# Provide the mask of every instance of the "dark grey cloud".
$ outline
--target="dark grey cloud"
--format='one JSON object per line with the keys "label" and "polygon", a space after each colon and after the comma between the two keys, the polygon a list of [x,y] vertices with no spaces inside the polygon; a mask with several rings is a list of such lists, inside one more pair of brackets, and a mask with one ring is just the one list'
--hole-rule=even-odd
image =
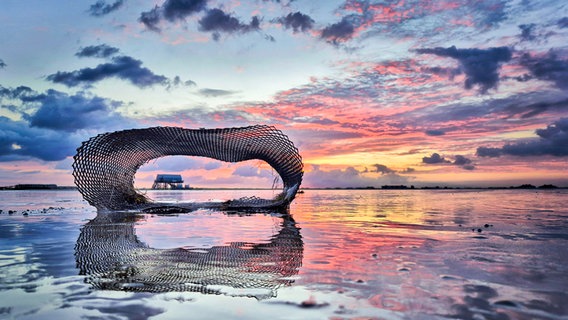
{"label": "dark grey cloud", "polygon": [[568,28],[568,17],[564,17],[560,19],[559,19],[557,23],[557,25],[561,28]]}
{"label": "dark grey cloud", "polygon": [[390,174],[395,173],[395,170],[393,170],[384,165],[380,164],[373,164],[373,167],[375,167],[375,169],[371,171],[383,174]]}
{"label": "dark grey cloud", "polygon": [[236,93],[233,91],[219,89],[205,88],[204,88],[199,90],[199,94],[206,97],[215,97],[226,96],[231,95]]}
{"label": "dark grey cloud", "polygon": [[526,75],[518,80],[525,81],[535,78],[541,80],[554,82],[557,87],[561,89],[568,89],[568,60],[559,58],[555,52],[550,51],[548,54],[542,57],[533,57],[527,53],[523,54],[520,59],[520,64],[529,70],[530,74]]}
{"label": "dark grey cloud", "polygon": [[534,34],[536,26],[537,25],[532,23],[530,24],[524,24],[517,26],[521,29],[521,33],[520,35],[521,41],[533,41],[537,38],[535,34]]}
{"label": "dark grey cloud", "polygon": [[422,162],[428,164],[451,163],[450,162],[450,161],[441,156],[437,153],[433,153],[430,157],[424,157],[422,158]]}
{"label": "dark grey cloud", "polygon": [[60,132],[38,128],[32,128],[24,121],[14,121],[5,117],[0,116],[0,126],[2,130],[0,137],[0,161],[9,161],[28,158],[35,158],[47,161],[58,161],[75,154],[75,149],[79,146],[80,140],[66,132]]}
{"label": "dark grey cloud", "polygon": [[45,94],[39,95],[33,101],[39,103],[39,107],[35,113],[26,117],[29,122],[31,127],[45,128],[60,131],[74,132],[81,129],[92,128],[101,126],[110,127],[126,120],[112,111],[121,103],[101,98],[96,96],[90,97],[80,93],[73,95],[69,95],[65,93],[50,89]]}
{"label": "dark grey cloud", "polygon": [[83,140],[95,132],[121,129],[138,126],[134,122],[121,116],[115,109],[123,103],[80,92],[76,94],[69,94],[50,89],[42,93],[37,92],[28,87],[6,88],[0,86],[0,104],[3,99],[10,99],[15,104],[11,110],[20,114],[22,120],[15,121],[4,117],[0,117],[0,127],[3,131],[0,135],[0,161],[4,161],[33,158],[49,161],[58,161],[75,154],[75,150]]}
{"label": "dark grey cloud", "polygon": [[425,134],[429,136],[440,136],[445,135],[445,131],[436,129],[425,130]]}
{"label": "dark grey cloud", "polygon": [[455,76],[459,75],[463,73],[460,68],[453,68],[433,67],[425,67],[420,69],[424,72],[425,72],[448,77],[451,80],[453,80]]}
{"label": "dark grey cloud", "polygon": [[528,103],[525,101],[515,104],[510,103],[510,105],[504,110],[511,115],[521,114],[521,118],[525,119],[527,118],[531,118],[540,114],[550,111],[568,110],[568,98],[562,98],[558,100],[548,100],[550,99],[535,102],[533,103]]}
{"label": "dark grey cloud", "polygon": [[97,17],[106,15],[112,12],[117,10],[121,7],[122,7],[125,2],[125,0],[116,0],[115,2],[111,3],[110,4],[103,0],[98,0],[95,4],[91,5],[88,11],[91,16],[95,16]]}
{"label": "dark grey cloud", "polygon": [[[460,102],[446,105],[442,107],[436,105],[396,115],[397,119],[404,118],[405,122],[409,122],[413,125],[428,124],[428,127],[436,126],[444,131],[453,130],[453,121],[463,121],[462,126],[468,126],[469,120],[484,117],[488,119],[494,119],[495,123],[501,118],[509,119],[514,118],[528,119],[544,113],[556,113],[561,114],[568,111],[568,94],[564,92],[554,91],[538,91],[534,92],[518,93],[505,98],[484,100],[479,102],[464,103]],[[470,127],[471,130],[476,130],[476,127]],[[491,130],[486,123],[485,128]],[[443,125],[447,123],[448,127]],[[497,130],[500,128],[493,128]]]}
{"label": "dark grey cloud", "polygon": [[321,38],[325,40],[330,43],[336,44],[350,40],[353,36],[355,31],[355,27],[348,17],[344,17],[340,22],[326,26],[321,32]]}
{"label": "dark grey cloud", "polygon": [[0,61],[0,68],[5,68],[7,65],[1,58]]}
{"label": "dark grey cloud", "polygon": [[416,52],[422,54],[433,54],[439,56],[452,58],[458,60],[460,66],[460,70],[464,72],[466,76],[465,84],[464,85],[466,89],[471,89],[477,84],[481,93],[486,93],[489,89],[497,87],[499,80],[499,70],[502,63],[511,60],[512,52],[508,47],[494,47],[486,49],[458,49],[454,46],[447,48],[429,48],[417,49]]}
{"label": "dark grey cloud", "polygon": [[207,0],[166,0],[162,6],[163,14],[164,18],[171,22],[175,22],[177,20],[182,20],[191,15],[199,12],[205,9],[207,4]]}
{"label": "dark grey cloud", "polygon": [[88,57],[107,58],[116,54],[119,52],[119,49],[105,44],[90,46],[89,46],[81,48],[81,50],[75,54],[78,57]]}
{"label": "dark grey cloud", "polygon": [[315,22],[309,15],[304,14],[300,12],[296,12],[294,13],[290,13],[283,17],[278,18],[274,21],[281,23],[284,28],[288,29],[292,29],[294,33],[301,32],[306,32],[312,29]]}
{"label": "dark grey cloud", "polygon": [[502,147],[498,148],[492,147],[479,147],[476,154],[481,157],[498,157],[504,155],[518,156],[522,157],[527,156],[549,156],[563,157],[568,156],[568,118],[562,118],[543,129],[537,129],[536,132],[539,138],[526,140],[515,143],[506,144]]}
{"label": "dark grey cloud", "polygon": [[501,148],[485,147],[478,147],[476,153],[477,156],[484,157],[498,157],[502,155],[503,154]]}
{"label": "dark grey cloud", "polygon": [[428,164],[452,164],[460,167],[466,170],[474,170],[475,166],[473,165],[471,160],[462,155],[454,155],[454,162],[446,159],[442,156],[437,153],[433,153],[430,157],[423,157],[421,162]]}
{"label": "dark grey cloud", "polygon": [[153,9],[141,13],[138,21],[144,24],[150,30],[158,32],[161,30],[158,25],[162,19],[164,19],[170,22],[174,22],[178,20],[183,20],[187,17],[197,13],[206,9],[207,5],[207,0],[167,0],[160,6],[156,5]]}
{"label": "dark grey cloud", "polygon": [[140,22],[146,26],[149,29],[153,31],[157,32],[161,31],[158,25],[161,19],[161,14],[160,7],[156,6],[153,9],[145,12],[142,12],[138,20]]}
{"label": "dark grey cloud", "polygon": [[47,76],[47,80],[55,83],[59,83],[71,87],[82,85],[89,85],[102,80],[113,77],[126,80],[141,88],[157,85],[169,85],[169,80],[165,76],[156,74],[147,68],[142,67],[142,61],[133,58],[128,56],[119,56],[111,58],[111,62],[100,64],[94,68],[85,68],[69,72],[59,72]]}
{"label": "dark grey cloud", "polygon": [[8,88],[6,88],[0,85],[0,98],[5,97],[11,99],[29,99],[30,96],[36,96],[36,93],[30,88],[26,86],[19,86],[14,89]]}
{"label": "dark grey cloud", "polygon": [[260,30],[260,19],[256,16],[252,17],[251,21],[247,24],[219,9],[212,9],[207,11],[205,15],[198,21],[200,31],[213,32],[213,39],[217,41],[220,39],[220,33],[226,33],[230,34],[235,33],[245,33]]}
{"label": "dark grey cloud", "polygon": [[461,166],[470,165],[472,162],[472,160],[462,155],[456,155],[454,158],[454,165]]}

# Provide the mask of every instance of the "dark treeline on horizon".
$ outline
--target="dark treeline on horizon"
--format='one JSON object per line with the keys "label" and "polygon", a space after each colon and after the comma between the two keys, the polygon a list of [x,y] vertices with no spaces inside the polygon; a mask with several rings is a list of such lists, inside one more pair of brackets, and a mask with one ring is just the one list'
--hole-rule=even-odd
{"label": "dark treeline on horizon", "polygon": [[[523,185],[504,187],[506,186],[490,187],[467,187],[445,186],[426,186],[416,187],[413,185],[408,186],[404,185],[384,185],[380,187],[369,186],[363,187],[321,187],[317,188],[307,187],[301,189],[306,190],[444,190],[475,189],[492,190],[515,189],[568,189],[568,186],[558,186],[551,184],[545,184],[538,186],[530,184],[521,184]],[[72,190],[77,188],[74,186],[59,186],[55,184],[19,184],[11,186],[0,186],[0,190]],[[245,188],[241,187],[219,188],[195,187],[184,189],[171,189],[175,190],[189,191],[193,190],[269,190],[273,188]],[[149,188],[137,188],[141,190],[152,190]]]}

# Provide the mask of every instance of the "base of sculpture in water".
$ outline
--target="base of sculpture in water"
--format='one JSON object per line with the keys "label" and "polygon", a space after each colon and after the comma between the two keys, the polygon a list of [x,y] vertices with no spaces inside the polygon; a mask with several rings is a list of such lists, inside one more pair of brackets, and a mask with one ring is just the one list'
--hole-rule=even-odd
{"label": "base of sculpture in water", "polygon": [[[188,129],[176,127],[155,127],[143,129],[133,129],[101,134],[82,143],[74,157],[73,174],[76,184],[84,199],[100,211],[133,210],[175,212],[190,211],[201,208],[219,208],[225,210],[250,210],[287,207],[294,198],[302,181],[303,173],[303,164],[297,148],[281,131],[271,126],[257,125],[248,127],[213,129]],[[273,199],[263,199],[253,196],[223,202],[189,203],[167,203],[155,202],[134,190],[134,177],[137,170],[144,164],[154,159],[176,155],[197,156],[210,158],[226,162],[238,162],[257,159],[267,162],[281,177],[283,184],[283,191]]]}

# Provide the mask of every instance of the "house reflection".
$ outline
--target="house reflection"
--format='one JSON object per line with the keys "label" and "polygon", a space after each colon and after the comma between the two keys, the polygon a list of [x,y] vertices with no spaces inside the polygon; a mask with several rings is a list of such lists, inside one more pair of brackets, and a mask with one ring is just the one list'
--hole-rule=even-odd
{"label": "house reflection", "polygon": [[[75,257],[80,274],[86,276],[86,282],[98,289],[152,292],[187,291],[238,296],[249,296],[261,299],[275,296],[277,288],[294,283],[293,276],[297,275],[303,259],[303,241],[295,222],[289,214],[283,215],[279,227],[270,238],[260,243],[240,242],[230,242],[225,245],[215,246],[205,249],[188,249],[184,248],[164,249],[151,248],[136,236],[136,222],[145,216],[141,214],[120,212],[100,214],[83,226],[75,248]],[[240,219],[239,215],[229,214],[225,219]]]}

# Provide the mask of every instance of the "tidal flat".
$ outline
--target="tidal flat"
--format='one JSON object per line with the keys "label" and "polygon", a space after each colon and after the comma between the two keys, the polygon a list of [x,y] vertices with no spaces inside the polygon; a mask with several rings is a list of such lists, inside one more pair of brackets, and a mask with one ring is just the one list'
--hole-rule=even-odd
{"label": "tidal flat", "polygon": [[[0,319],[568,319],[568,206],[568,189],[552,190],[310,190],[298,195],[287,213],[201,210],[180,214],[155,214],[134,212],[98,213],[74,190],[0,191]],[[147,191],[147,196],[158,201],[219,201],[253,195],[271,198],[274,192],[266,190],[192,190],[188,191]]]}

